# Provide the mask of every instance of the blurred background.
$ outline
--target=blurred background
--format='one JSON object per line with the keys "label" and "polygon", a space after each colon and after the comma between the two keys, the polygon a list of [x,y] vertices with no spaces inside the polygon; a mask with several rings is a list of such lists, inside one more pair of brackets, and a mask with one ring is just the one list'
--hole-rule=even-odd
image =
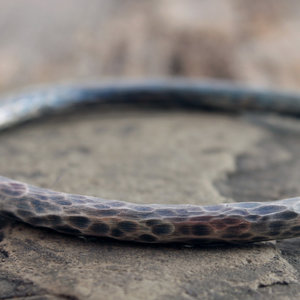
{"label": "blurred background", "polygon": [[31,0],[0,0],[0,91],[8,90],[17,87],[35,84],[107,77],[157,77],[166,76],[209,77],[241,81],[245,83],[265,86],[297,89],[300,81],[300,33],[300,2],[296,0],[222,0],[153,0],[149,1],[133,0],[53,0],[49,1]]}

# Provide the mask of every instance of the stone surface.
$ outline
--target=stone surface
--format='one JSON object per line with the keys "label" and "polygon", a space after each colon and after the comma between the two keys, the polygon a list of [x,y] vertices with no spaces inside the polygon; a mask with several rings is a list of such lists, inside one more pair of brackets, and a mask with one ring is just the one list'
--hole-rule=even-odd
{"label": "stone surface", "polygon": [[[258,115],[223,115],[214,113],[120,109],[116,111],[108,109],[96,111],[87,110],[31,123],[0,133],[0,163],[1,175],[62,191],[86,194],[141,203],[180,203],[203,204],[237,201],[258,200],[264,201],[299,195],[300,121],[286,117]],[[35,0],[13,1],[3,0],[0,4],[0,87],[2,91],[27,85],[102,76],[156,76],[161,75],[212,76],[271,86],[296,87],[299,81],[299,53],[297,46],[299,15],[299,3],[295,1],[242,1],[90,1],[88,3],[74,0],[43,2]],[[300,280],[299,239],[237,247],[200,247],[143,245],[96,239],[77,238],[19,224],[11,224],[5,231],[5,235],[0,245],[0,299],[184,299],[298,299],[300,294]]]}

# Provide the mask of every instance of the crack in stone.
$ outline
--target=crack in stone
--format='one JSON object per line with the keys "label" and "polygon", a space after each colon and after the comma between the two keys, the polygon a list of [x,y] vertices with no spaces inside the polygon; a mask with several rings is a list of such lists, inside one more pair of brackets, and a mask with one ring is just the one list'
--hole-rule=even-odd
{"label": "crack in stone", "polygon": [[261,283],[258,285],[258,288],[265,288],[274,286],[279,285],[288,285],[290,284],[286,281],[276,281],[269,284],[265,284]]}

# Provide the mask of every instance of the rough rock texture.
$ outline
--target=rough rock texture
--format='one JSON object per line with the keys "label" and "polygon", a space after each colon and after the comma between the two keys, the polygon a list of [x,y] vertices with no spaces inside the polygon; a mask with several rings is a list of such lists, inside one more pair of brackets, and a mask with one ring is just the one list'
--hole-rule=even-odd
{"label": "rough rock texture", "polygon": [[[58,190],[137,202],[209,204],[228,201],[269,200],[300,195],[300,152],[300,121],[295,119],[269,115],[226,115],[198,112],[130,110],[121,108],[117,111],[83,111],[27,124],[0,134],[0,169],[2,175]],[[295,1],[212,1],[92,1],[56,1],[47,2],[35,0],[13,1],[3,0],[0,4],[0,86],[3,91],[31,84],[103,76],[149,76],[168,75],[207,76],[232,79],[269,86],[297,87],[300,75],[298,43],[299,3]],[[237,247],[206,248],[178,246],[149,246],[97,239],[77,238],[13,223],[5,229],[5,235],[0,245],[0,299],[202,299],[298,299],[300,294],[300,278],[299,239]]]}

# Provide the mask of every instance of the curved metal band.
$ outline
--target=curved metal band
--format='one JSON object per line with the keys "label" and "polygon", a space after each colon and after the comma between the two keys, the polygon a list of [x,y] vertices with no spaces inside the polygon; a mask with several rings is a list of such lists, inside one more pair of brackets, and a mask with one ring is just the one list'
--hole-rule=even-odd
{"label": "curved metal band", "polygon": [[[189,243],[243,243],[300,236],[300,198],[289,199],[269,202],[253,202],[225,204],[206,206],[184,205],[141,205],[120,201],[112,201],[86,196],[66,194],[32,186],[0,176],[0,215],[41,227],[47,227],[67,234],[102,236],[123,240],[154,243],[178,242]],[[163,81],[125,82],[116,82],[108,84],[96,84],[52,87],[18,96],[13,96],[0,101],[0,130],[16,124],[53,112],[60,112],[76,106],[97,103],[124,103],[140,105],[147,104],[213,109],[228,111],[255,110],[295,115],[300,115],[300,95],[296,94],[246,88],[223,82],[204,82],[181,80],[161,80]]]}
{"label": "curved metal band", "polygon": [[18,95],[13,95],[0,100],[0,129],[6,128],[18,123],[38,117],[47,114],[61,111],[76,106],[96,103],[113,104],[121,103],[139,105],[147,104],[154,105],[173,106],[232,111],[250,110],[276,112],[283,114],[300,115],[300,95],[296,93],[292,93],[245,87],[240,85],[227,82],[217,81],[210,81],[206,82],[193,80],[179,79],[163,80],[127,81],[119,81],[104,83],[95,83],[46,87]]}

